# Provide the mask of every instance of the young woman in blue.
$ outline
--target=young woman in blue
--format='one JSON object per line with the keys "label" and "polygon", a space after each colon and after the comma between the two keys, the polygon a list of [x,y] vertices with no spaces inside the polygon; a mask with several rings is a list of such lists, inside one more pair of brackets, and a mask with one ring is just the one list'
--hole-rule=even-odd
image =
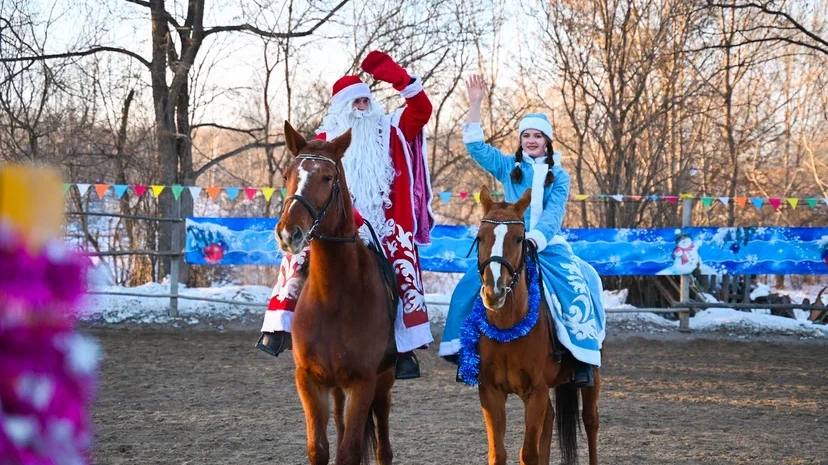
{"label": "young woman in blue", "polygon": [[[602,286],[599,276],[591,266],[574,255],[564,236],[560,233],[569,193],[570,181],[569,174],[561,167],[560,154],[552,150],[553,127],[544,114],[528,114],[521,121],[519,127],[520,146],[514,154],[505,154],[485,142],[480,122],[480,111],[485,85],[479,76],[472,76],[466,81],[470,107],[464,130],[463,140],[471,157],[484,169],[502,183],[506,202],[516,202],[528,188],[532,188],[531,201],[524,220],[527,228],[526,238],[534,243],[539,253],[539,265],[544,285],[544,297],[555,323],[557,342],[563,345],[579,363],[573,381],[580,385],[592,385],[592,367],[601,365],[600,351],[605,334],[605,315],[601,300]],[[480,291],[481,282],[476,264],[467,271],[454,290],[439,353],[448,359],[455,359],[460,347],[460,335],[463,323]]]}

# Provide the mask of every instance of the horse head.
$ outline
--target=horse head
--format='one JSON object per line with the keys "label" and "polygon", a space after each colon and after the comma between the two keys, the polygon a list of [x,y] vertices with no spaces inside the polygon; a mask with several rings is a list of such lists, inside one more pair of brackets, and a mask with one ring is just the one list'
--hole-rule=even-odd
{"label": "horse head", "polygon": [[295,157],[284,173],[284,184],[286,192],[281,215],[276,230],[276,235],[280,248],[287,253],[296,254],[308,245],[309,241],[316,238],[331,238],[322,234],[337,234],[343,225],[353,224],[350,201],[341,160],[351,141],[350,130],[329,142],[318,140],[306,141],[286,120],[285,125],[285,138],[287,150]]}
{"label": "horse head", "polygon": [[527,189],[521,198],[514,204],[493,201],[487,186],[482,186],[480,200],[483,210],[483,218],[477,234],[478,248],[478,268],[482,282],[481,295],[484,306],[490,310],[495,311],[503,307],[509,294],[513,292],[522,271],[526,252],[524,214],[531,200],[531,189]]}

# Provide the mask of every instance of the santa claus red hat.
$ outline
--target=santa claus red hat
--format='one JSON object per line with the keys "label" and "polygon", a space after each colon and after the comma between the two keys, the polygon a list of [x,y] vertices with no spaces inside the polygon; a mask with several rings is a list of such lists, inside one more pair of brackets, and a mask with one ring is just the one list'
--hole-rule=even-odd
{"label": "santa claus red hat", "polygon": [[351,102],[359,98],[367,97],[371,98],[371,94],[369,86],[361,81],[359,77],[354,75],[346,75],[337,80],[333,85],[332,92],[331,106],[336,107],[344,102],[349,101]]}

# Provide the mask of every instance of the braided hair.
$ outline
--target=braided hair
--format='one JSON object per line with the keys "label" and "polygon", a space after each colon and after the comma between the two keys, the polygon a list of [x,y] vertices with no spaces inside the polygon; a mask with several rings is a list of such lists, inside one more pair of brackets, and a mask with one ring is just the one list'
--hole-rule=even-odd
{"label": "braided hair", "polygon": [[[553,153],[554,154],[552,142],[544,133],[543,136],[546,142],[545,161],[549,166],[549,167],[544,184],[544,186],[550,186],[555,179],[552,170],[554,163]],[[520,165],[523,159],[523,152],[522,147],[519,143],[515,153],[515,165],[510,174],[510,176],[513,182],[518,183],[523,182],[523,172]]]}

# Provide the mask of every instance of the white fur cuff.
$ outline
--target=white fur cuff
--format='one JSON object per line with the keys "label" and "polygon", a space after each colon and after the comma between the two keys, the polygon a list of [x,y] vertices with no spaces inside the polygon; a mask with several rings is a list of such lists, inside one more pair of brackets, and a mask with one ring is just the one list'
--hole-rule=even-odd
{"label": "white fur cuff", "polygon": [[538,252],[543,251],[547,245],[547,241],[543,234],[540,230],[534,229],[526,233],[526,239],[531,240],[536,244]]}
{"label": "white fur cuff", "polygon": [[477,122],[478,123],[465,123],[463,129],[463,143],[479,142],[484,140],[484,135],[481,123]]}
{"label": "white fur cuff", "polygon": [[420,78],[416,76],[412,76],[415,80],[399,92],[402,97],[407,99],[415,96],[424,90],[422,83]]}

